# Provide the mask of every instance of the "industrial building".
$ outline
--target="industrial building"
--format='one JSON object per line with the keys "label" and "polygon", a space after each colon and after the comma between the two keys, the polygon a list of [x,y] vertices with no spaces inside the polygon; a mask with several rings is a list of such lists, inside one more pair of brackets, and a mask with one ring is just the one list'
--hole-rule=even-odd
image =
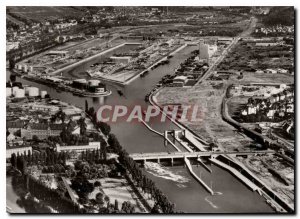
{"label": "industrial building", "polygon": [[200,60],[204,60],[208,61],[209,57],[209,49],[208,45],[203,42],[205,41],[200,41],[199,46],[199,58]]}
{"label": "industrial building", "polygon": [[131,61],[132,57],[130,56],[125,56],[121,57],[115,56],[110,57],[111,60],[116,63],[120,63],[127,64]]}
{"label": "industrial building", "polygon": [[189,79],[185,76],[176,76],[173,80],[173,86],[179,87],[183,87],[186,83],[188,80]]}
{"label": "industrial building", "polygon": [[53,51],[49,51],[47,54],[47,55],[58,56],[65,57],[68,53],[68,51],[57,51],[51,50]]}
{"label": "industrial building", "polygon": [[57,148],[57,152],[66,151],[64,152],[71,151],[75,151],[79,152],[89,150],[95,150],[100,149],[100,142],[89,142],[89,144],[87,145],[77,145],[67,146],[63,146],[57,145],[56,150]]}

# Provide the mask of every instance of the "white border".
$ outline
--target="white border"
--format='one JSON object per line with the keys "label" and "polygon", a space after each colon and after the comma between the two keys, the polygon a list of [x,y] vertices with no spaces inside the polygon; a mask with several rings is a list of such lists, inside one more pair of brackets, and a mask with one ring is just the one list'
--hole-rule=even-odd
{"label": "white border", "polygon": [[[142,6],[174,6],[178,5],[180,6],[184,5],[189,6],[242,6],[295,6],[296,9],[299,9],[299,1],[287,0],[254,0],[250,1],[232,0],[228,1],[222,0],[207,1],[193,0],[163,0],[140,1],[132,0],[127,1],[113,0],[106,1],[92,0],[75,0],[67,2],[60,0],[43,1],[35,0],[28,0],[24,1],[16,0],[2,0],[0,3],[0,11],[1,45],[3,49],[1,51],[1,63],[0,68],[2,73],[0,75],[2,83],[1,90],[1,106],[0,111],[3,118],[0,126],[1,128],[1,140],[2,152],[0,153],[1,159],[1,164],[5,165],[5,143],[6,124],[5,122],[6,108],[4,107],[6,100],[5,94],[6,92],[4,84],[6,80],[6,75],[5,71],[6,67],[5,59],[6,55],[6,6],[80,6],[84,5],[89,6],[135,6],[133,5]],[[0,185],[0,195],[0,214],[1,218],[13,218],[6,213],[6,190],[5,192],[6,184],[6,168],[0,168],[0,174],[2,178]],[[72,215],[52,215],[58,218],[70,218],[75,217]],[[212,216],[196,215],[194,216],[205,218],[215,218],[220,216]],[[96,215],[94,216],[105,218],[114,218],[118,216],[106,216]],[[255,218],[261,218],[270,217],[270,216],[255,215]],[[297,19],[296,25],[297,34],[299,34],[299,24]],[[156,217],[171,218],[175,216],[153,216]],[[299,210],[299,200],[297,197],[297,206],[296,210]],[[76,218],[84,218],[88,217],[83,215],[81,216],[76,216]],[[43,216],[36,216],[40,218],[50,217],[45,215]],[[299,96],[297,92],[297,101],[299,104]],[[299,133],[299,127],[297,131],[297,136],[300,136]],[[298,63],[299,59],[298,55],[296,62]],[[298,77],[297,84],[299,84],[299,75]],[[299,190],[298,183],[297,184],[297,191]],[[299,107],[297,113],[299,116]],[[185,218],[189,216],[181,216]],[[297,170],[297,177],[299,173]],[[33,215],[28,216],[32,217]]]}

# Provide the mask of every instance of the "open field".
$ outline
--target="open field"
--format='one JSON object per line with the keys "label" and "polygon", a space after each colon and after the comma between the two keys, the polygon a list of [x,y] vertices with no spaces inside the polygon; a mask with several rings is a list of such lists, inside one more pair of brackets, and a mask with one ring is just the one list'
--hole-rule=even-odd
{"label": "open field", "polygon": [[[277,159],[276,159],[271,155],[267,156],[259,157],[251,157],[244,159],[244,158],[239,160],[254,173],[264,182],[269,186],[277,193],[288,203],[292,206],[294,206],[294,168],[285,165]],[[271,174],[268,170],[267,166],[271,166],[274,169],[285,178],[289,185],[286,185],[281,182],[281,180]]]}
{"label": "open field", "polygon": [[84,14],[80,9],[80,7],[65,7],[45,6],[28,6],[24,7],[20,6],[8,6],[10,7],[6,7],[10,10],[11,13],[29,20],[33,20],[38,22],[45,21],[45,19],[55,19],[63,17],[67,17],[72,16],[76,17],[80,16]]}
{"label": "open field", "polygon": [[291,45],[280,45],[262,46],[258,46],[253,43],[249,43],[240,41],[234,48],[226,58],[222,61],[218,67],[219,70],[226,70],[230,69],[247,71],[266,70],[264,69],[282,68],[291,71],[293,70],[293,66],[294,58],[293,60],[294,53]]}

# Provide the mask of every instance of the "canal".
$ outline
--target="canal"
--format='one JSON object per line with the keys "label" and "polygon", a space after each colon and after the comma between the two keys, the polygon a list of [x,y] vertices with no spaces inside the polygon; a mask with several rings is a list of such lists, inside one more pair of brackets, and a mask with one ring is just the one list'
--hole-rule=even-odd
{"label": "canal", "polygon": [[[229,173],[217,167],[213,166],[213,172],[210,176],[209,180],[215,186],[220,195],[211,196],[189,173],[185,167],[162,167],[152,163],[145,169],[147,174],[176,206],[176,210],[192,213],[202,213],[241,212],[245,213],[264,212],[271,212],[273,211],[261,196],[251,191],[233,176]],[[90,107],[93,106],[96,110],[102,105],[123,105],[132,107],[138,104],[145,108],[149,104],[144,101],[145,95],[151,91],[162,77],[167,74],[173,74],[178,65],[188,58],[193,50],[198,48],[195,46],[188,46],[177,53],[170,59],[170,63],[166,65],[162,65],[151,71],[143,78],[138,78],[126,86],[121,86],[107,83],[108,89],[112,90],[112,95],[106,97],[90,98],[74,96],[71,92],[59,92],[53,88],[32,82],[20,78],[16,79],[24,84],[39,87],[40,90],[47,90],[52,98],[57,98],[61,100],[84,108],[86,99]],[[142,123],[136,122],[129,123],[125,122],[117,122],[115,123],[110,123],[112,130],[128,153],[138,153],[176,151],[172,145],[164,146],[164,139],[146,128]],[[167,130],[177,129],[179,128],[168,120],[163,123],[156,121],[149,121],[149,125],[154,129],[160,132]],[[69,71],[64,73],[67,76],[75,76],[84,71],[92,64],[100,61],[98,58],[87,63],[80,67],[74,68]],[[124,95],[120,96],[118,90],[122,91]],[[10,73],[7,70],[7,79]],[[119,51],[123,52],[124,48]]]}

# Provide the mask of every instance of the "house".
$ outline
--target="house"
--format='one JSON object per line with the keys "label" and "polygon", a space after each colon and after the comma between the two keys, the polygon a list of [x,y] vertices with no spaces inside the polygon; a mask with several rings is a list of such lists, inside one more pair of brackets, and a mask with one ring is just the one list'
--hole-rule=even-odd
{"label": "house", "polygon": [[186,76],[176,76],[173,80],[173,84],[174,86],[183,87],[187,81],[188,80]]}
{"label": "house", "polygon": [[286,112],[290,113],[294,113],[294,104],[287,104],[286,108]]}
{"label": "house", "polygon": [[274,117],[275,111],[274,109],[270,109],[267,113],[267,117],[271,119],[275,118]]}

